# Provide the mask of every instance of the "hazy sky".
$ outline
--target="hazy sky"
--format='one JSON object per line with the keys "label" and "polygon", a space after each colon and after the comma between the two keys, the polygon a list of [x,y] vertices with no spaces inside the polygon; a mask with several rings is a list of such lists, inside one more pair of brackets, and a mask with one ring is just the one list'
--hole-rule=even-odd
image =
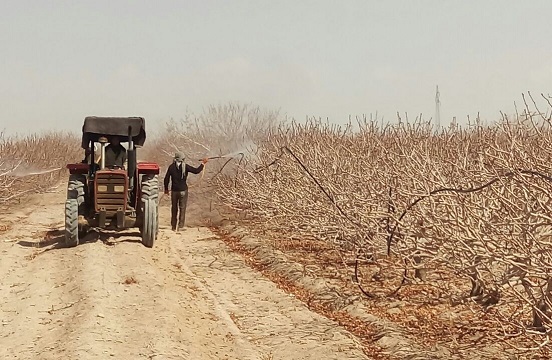
{"label": "hazy sky", "polygon": [[389,1],[320,1],[205,1],[150,1],[124,0],[94,1],[0,0],[0,127],[9,133],[56,129],[79,130],[86,115],[144,116],[151,127],[170,118],[181,119],[188,111],[199,113],[207,105],[237,101],[280,110],[284,114],[302,121],[307,115],[319,116],[342,123],[350,116],[379,112],[387,120],[394,120],[397,112],[434,117],[435,86],[439,85],[441,96],[441,122],[446,124],[454,115],[461,120],[480,112],[484,119],[495,120],[501,111],[513,113],[515,100],[520,105],[522,92],[552,93],[552,21],[552,1],[481,1]]}

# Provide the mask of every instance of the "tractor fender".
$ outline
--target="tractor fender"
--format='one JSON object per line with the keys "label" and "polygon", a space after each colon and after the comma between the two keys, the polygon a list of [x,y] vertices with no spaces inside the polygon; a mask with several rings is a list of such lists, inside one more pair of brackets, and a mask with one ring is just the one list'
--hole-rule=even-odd
{"label": "tractor fender", "polygon": [[66,167],[69,170],[70,174],[87,174],[89,169],[89,164],[85,163],[74,163],[72,164],[67,164]]}
{"label": "tractor fender", "polygon": [[156,163],[150,162],[140,162],[138,163],[137,164],[137,170],[138,174],[159,174],[160,170],[160,166]]}

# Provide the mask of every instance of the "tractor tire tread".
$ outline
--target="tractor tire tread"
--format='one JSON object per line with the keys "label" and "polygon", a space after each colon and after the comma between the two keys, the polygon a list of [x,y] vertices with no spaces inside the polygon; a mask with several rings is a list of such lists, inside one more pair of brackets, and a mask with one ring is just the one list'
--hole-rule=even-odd
{"label": "tractor tire tread", "polygon": [[157,237],[159,229],[158,213],[159,191],[159,180],[158,175],[147,174],[142,177],[141,196],[141,200],[143,208],[143,223],[141,229],[142,241],[143,245],[149,248],[152,248]]}
{"label": "tractor tire tread", "polygon": [[85,176],[80,174],[71,174],[68,181],[67,192],[67,199],[76,199],[78,206],[79,214],[84,214],[86,205],[85,203],[86,185],[87,181]]}
{"label": "tractor tire tread", "polygon": [[65,203],[65,242],[66,246],[71,247],[77,246],[79,242],[78,214],[78,203],[76,199],[67,199]]}

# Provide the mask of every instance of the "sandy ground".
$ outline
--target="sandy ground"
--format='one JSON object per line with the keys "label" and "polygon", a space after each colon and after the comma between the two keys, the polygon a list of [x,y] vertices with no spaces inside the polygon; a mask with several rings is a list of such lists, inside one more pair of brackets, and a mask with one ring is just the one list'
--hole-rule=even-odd
{"label": "sandy ground", "polygon": [[154,248],[148,249],[141,245],[138,231],[90,233],[77,248],[65,248],[58,243],[63,240],[63,207],[65,190],[62,186],[58,191],[33,198],[8,214],[0,214],[0,359],[318,359],[366,359],[357,340],[333,322],[308,310],[304,304],[279,289],[259,273],[250,268],[206,227],[189,227],[181,234],[174,234],[168,227],[170,211],[165,202],[162,207],[160,236]]}

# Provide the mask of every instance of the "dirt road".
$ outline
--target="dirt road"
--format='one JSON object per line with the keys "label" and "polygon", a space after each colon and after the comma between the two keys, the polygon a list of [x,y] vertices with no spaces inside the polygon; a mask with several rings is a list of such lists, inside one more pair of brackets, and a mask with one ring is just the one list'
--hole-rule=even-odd
{"label": "dirt road", "polygon": [[77,248],[65,248],[58,243],[63,240],[63,207],[65,192],[62,186],[58,191],[33,198],[9,214],[0,214],[0,359],[318,359],[365,359],[358,341],[331,321],[308,310],[303,304],[245,265],[241,258],[232,252],[206,228],[193,227],[178,235],[167,229],[169,209],[162,206],[160,236],[154,249],[146,249],[139,241],[139,233],[131,231],[122,234],[108,233],[90,233]]}

